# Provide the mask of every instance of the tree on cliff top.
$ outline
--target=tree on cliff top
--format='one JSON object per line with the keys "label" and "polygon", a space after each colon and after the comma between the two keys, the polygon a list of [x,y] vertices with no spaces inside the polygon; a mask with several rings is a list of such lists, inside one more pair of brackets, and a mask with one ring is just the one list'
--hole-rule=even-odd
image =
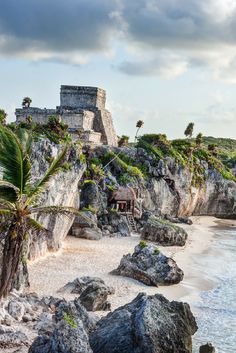
{"label": "tree on cliff top", "polygon": [[144,124],[145,123],[141,120],[138,120],[136,124],[137,132],[136,130],[135,141],[136,142],[138,135],[138,133],[141,127],[142,128]]}
{"label": "tree on cliff top", "polygon": [[22,107],[27,108],[29,108],[32,102],[32,99],[29,97],[24,97],[22,103]]}
{"label": "tree on cliff top", "polygon": [[187,128],[186,128],[184,133],[186,137],[187,137],[191,138],[193,134],[194,125],[195,124],[191,122],[191,123],[188,124]]}
{"label": "tree on cliff top", "polygon": [[196,136],[196,140],[195,141],[197,146],[200,147],[202,145],[203,141],[203,137],[202,133],[200,133]]}
{"label": "tree on cliff top", "polygon": [[0,124],[6,125],[4,124],[6,124],[6,120],[7,114],[5,111],[6,110],[0,109]]}
{"label": "tree on cliff top", "polygon": [[0,232],[0,239],[4,240],[3,257],[0,281],[0,298],[7,295],[13,287],[21,264],[27,274],[26,254],[23,253],[24,245],[27,245],[28,239],[28,233],[30,230],[43,231],[44,229],[42,225],[35,220],[34,215],[49,214],[79,214],[77,210],[71,207],[50,206],[42,207],[38,204],[38,197],[46,188],[50,180],[60,169],[67,151],[67,146],[52,163],[41,180],[32,185],[31,179],[31,163],[29,158],[30,140],[29,136],[25,130],[21,130],[20,136],[16,136],[12,131],[0,124],[0,166],[3,176],[0,182],[0,215],[1,219]]}

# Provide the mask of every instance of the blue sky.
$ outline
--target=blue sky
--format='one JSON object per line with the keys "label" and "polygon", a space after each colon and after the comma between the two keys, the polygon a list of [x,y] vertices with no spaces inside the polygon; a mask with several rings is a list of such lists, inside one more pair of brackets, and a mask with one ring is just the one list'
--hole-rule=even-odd
{"label": "blue sky", "polygon": [[195,121],[195,133],[201,132],[206,135],[236,138],[236,4],[235,0],[53,0],[47,1],[17,0],[1,0],[0,27],[0,106],[8,112],[9,120],[14,120],[14,108],[19,107],[24,96],[31,96],[34,106],[53,108],[59,104],[59,90],[61,84],[98,86],[107,90],[107,106],[112,113],[118,134],[134,135],[135,122],[140,118],[145,122],[143,133],[166,133],[170,138],[181,137],[188,122]]}

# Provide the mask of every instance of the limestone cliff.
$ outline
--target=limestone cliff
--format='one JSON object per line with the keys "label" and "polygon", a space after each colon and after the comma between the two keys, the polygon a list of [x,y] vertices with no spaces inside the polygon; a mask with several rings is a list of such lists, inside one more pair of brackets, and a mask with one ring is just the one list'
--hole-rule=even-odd
{"label": "limestone cliff", "polygon": [[[66,158],[67,160],[66,168],[54,177],[52,179],[46,192],[41,197],[40,204],[47,206],[53,205],[54,206],[69,206],[79,208],[79,198],[78,185],[85,170],[85,164],[81,163],[78,154],[79,152],[72,148],[71,147]],[[66,237],[74,220],[74,216],[56,216],[40,216],[38,219],[49,232],[46,234],[32,234],[30,248],[29,257],[32,259],[44,254],[48,250],[57,250],[61,247],[63,239]],[[34,143],[32,154],[33,169],[32,173],[35,182],[36,180],[43,176],[49,165],[49,161],[59,153],[61,146],[52,144],[47,140]]]}
{"label": "limestone cliff", "polygon": [[[189,168],[183,166],[173,158],[168,157],[164,159],[156,160],[143,149],[127,148],[117,149],[112,149],[115,154],[119,154],[119,158],[114,160],[107,168],[112,175],[110,179],[113,183],[119,183],[122,174],[126,173],[124,164],[121,160],[124,155],[126,160],[133,161],[138,165],[145,168],[146,174],[144,178],[134,177],[130,177],[126,184],[138,188],[143,209],[151,211],[155,214],[177,216],[208,215],[226,218],[236,218],[236,183],[223,177],[221,173],[204,161],[199,162],[204,173],[201,184],[197,185],[193,183],[195,176],[193,171]],[[96,152],[96,156],[102,160],[102,156],[106,155],[112,148],[104,147],[97,148]],[[132,172],[130,165],[126,165],[127,170]]]}

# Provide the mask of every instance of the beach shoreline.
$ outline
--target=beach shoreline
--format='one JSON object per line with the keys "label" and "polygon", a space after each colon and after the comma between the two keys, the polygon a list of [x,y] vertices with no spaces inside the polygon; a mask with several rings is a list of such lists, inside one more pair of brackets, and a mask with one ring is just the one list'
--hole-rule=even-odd
{"label": "beach shoreline", "polygon": [[[40,295],[51,295],[68,299],[73,299],[75,295],[64,293],[58,293],[58,290],[70,281],[82,276],[93,276],[102,278],[107,284],[115,288],[115,294],[109,297],[112,306],[112,310],[133,300],[139,292],[144,292],[150,295],[158,293],[163,294],[168,300],[179,300],[189,302],[194,302],[201,292],[209,290],[213,288],[215,284],[214,280],[208,277],[197,264],[196,260],[204,256],[214,239],[215,227],[220,224],[220,220],[213,217],[202,217],[192,217],[193,225],[181,225],[188,233],[188,240],[184,247],[158,247],[164,254],[173,258],[184,272],[185,276],[183,281],[177,285],[154,287],[150,287],[129,278],[111,275],[110,272],[117,267],[123,255],[128,253],[132,253],[134,248],[139,242],[140,238],[137,234],[124,238],[113,238],[105,237],[98,241],[94,241],[69,237],[66,238],[60,251],[56,253],[50,253],[46,256],[30,263],[29,265],[30,283],[31,283],[30,292],[36,292]],[[235,223],[235,221],[229,220],[224,220],[224,225]]]}

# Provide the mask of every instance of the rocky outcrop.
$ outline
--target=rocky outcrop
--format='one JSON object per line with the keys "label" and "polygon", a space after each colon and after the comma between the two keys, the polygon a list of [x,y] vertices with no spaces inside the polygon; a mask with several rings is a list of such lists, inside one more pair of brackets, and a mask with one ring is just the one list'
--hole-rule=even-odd
{"label": "rocky outcrop", "polygon": [[89,311],[100,311],[110,310],[111,306],[108,300],[108,296],[115,293],[114,288],[107,286],[103,280],[99,278],[95,277],[89,277],[85,276],[87,277],[76,278],[74,281],[67,284],[61,289],[58,291],[61,293],[67,292],[75,294],[80,294],[79,299],[82,305]]}
{"label": "rocky outcrop", "polygon": [[147,245],[141,242],[138,246],[136,246],[133,254],[124,255],[117,269],[111,272],[112,274],[116,275],[120,275],[133,278],[145,284],[150,286],[167,285],[179,283],[183,278],[184,274],[182,270],[179,268],[174,260],[163,255],[155,246],[151,245]]}
{"label": "rocky outcrop", "polygon": [[29,350],[29,353],[59,353],[63,352],[78,353],[92,353],[88,339],[88,335],[92,327],[93,323],[91,323],[89,317],[86,312],[77,301],[67,303],[62,301],[57,307],[54,319],[55,323],[54,330],[49,335],[39,336],[33,343]]}
{"label": "rocky outcrop", "polygon": [[[68,166],[67,170],[62,171],[52,178],[47,190],[42,196],[39,203],[44,206],[52,205],[57,206],[69,206],[79,208],[79,200],[78,185],[85,169],[85,165],[80,163],[79,158],[79,152],[72,148],[71,149],[66,157]],[[47,216],[40,216],[38,219],[48,231],[47,234],[40,234],[40,236],[35,233],[31,236],[29,256],[31,260],[43,254],[48,250],[53,251],[58,250],[62,245],[62,241],[67,235],[74,221],[74,217],[49,215]],[[49,160],[57,156],[61,148],[59,145],[55,145],[47,140],[41,140],[33,144],[32,154],[31,158],[33,162],[33,167],[32,174],[34,178],[32,182],[35,182],[42,177],[49,166]]]}
{"label": "rocky outcrop", "polygon": [[127,237],[131,235],[129,225],[126,216],[119,214],[115,212],[105,212],[99,219],[99,225],[102,229],[104,234],[116,236]]}
{"label": "rocky outcrop", "polygon": [[163,246],[184,246],[186,242],[187,236],[187,232],[182,228],[173,224],[168,221],[164,220],[151,216],[146,223],[143,228],[141,234],[142,239],[151,241]]}
{"label": "rocky outcrop", "polygon": [[98,326],[90,336],[90,344],[94,353],[141,353],[145,352],[150,353],[165,353],[169,352],[174,353],[188,353],[192,352],[192,341],[191,336],[197,331],[197,326],[188,304],[177,302],[170,302],[161,295],[149,296],[145,294],[139,294],[132,302],[114,311],[99,321]]}
{"label": "rocky outcrop", "polygon": [[207,344],[200,347],[199,353],[215,353],[216,351],[212,344],[211,343],[207,343]]}
{"label": "rocky outcrop", "polygon": [[6,349],[15,348],[23,346],[27,347],[29,344],[29,340],[28,338],[24,333],[19,330],[11,328],[6,326],[0,325],[0,351],[4,351]]}
{"label": "rocky outcrop", "polygon": [[[175,160],[174,158],[168,157],[159,160],[152,155],[141,148],[135,148],[128,147],[120,149],[116,148],[111,149],[117,154],[121,152],[129,158],[133,159],[146,169],[148,176],[147,180],[139,181],[133,180],[130,185],[138,189],[141,196],[143,210],[147,210],[157,215],[170,215],[175,217],[179,216],[204,215],[208,215],[220,217],[236,218],[236,183],[226,179],[213,167],[204,161],[201,161],[201,168],[205,171],[204,179],[201,185],[194,185],[193,181],[194,175],[190,168],[186,168]],[[109,167],[113,177],[119,176],[121,172],[119,165],[115,160]],[[111,147],[102,146],[97,148],[96,152],[98,156],[104,155]]]}

